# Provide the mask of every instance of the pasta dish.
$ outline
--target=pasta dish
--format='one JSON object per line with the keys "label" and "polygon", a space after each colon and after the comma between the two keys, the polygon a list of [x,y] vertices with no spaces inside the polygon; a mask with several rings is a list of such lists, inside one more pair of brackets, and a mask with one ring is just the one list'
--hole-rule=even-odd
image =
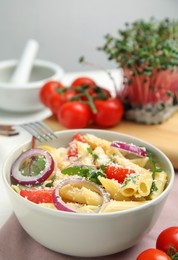
{"label": "pasta dish", "polygon": [[153,155],[143,147],[118,141],[110,141],[91,134],[84,134],[76,133],[73,138],[66,147],[55,147],[43,145],[31,148],[22,152],[12,165],[11,170],[11,180],[12,188],[21,196],[41,206],[56,210],[60,210],[72,212],[93,213],[99,214],[101,213],[116,212],[139,206],[145,204],[159,196],[164,190],[167,184],[168,178],[167,173],[160,167],[159,163]]}

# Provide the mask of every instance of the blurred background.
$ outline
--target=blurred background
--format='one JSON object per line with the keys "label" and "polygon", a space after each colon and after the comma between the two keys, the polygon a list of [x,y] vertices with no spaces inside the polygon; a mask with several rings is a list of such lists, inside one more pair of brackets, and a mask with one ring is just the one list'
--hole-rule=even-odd
{"label": "blurred background", "polygon": [[19,58],[24,47],[29,38],[33,38],[37,40],[40,46],[37,58],[51,61],[57,63],[63,67],[66,72],[71,72],[89,70],[94,69],[79,63],[79,57],[84,56],[88,60],[106,68],[116,68],[116,64],[107,60],[106,55],[98,51],[97,47],[101,46],[104,42],[104,36],[108,33],[117,34],[118,29],[123,28],[126,22],[133,22],[134,20],[142,18],[147,19],[153,16],[158,19],[167,18],[178,18],[178,0],[12,0],[0,0],[0,60],[9,59],[14,59]]}

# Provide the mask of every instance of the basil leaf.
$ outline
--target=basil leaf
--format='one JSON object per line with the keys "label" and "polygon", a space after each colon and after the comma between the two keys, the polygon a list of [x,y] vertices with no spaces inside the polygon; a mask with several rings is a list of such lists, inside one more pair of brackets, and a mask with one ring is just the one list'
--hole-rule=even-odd
{"label": "basil leaf", "polygon": [[98,181],[98,176],[105,176],[105,175],[101,169],[97,169],[93,167],[89,166],[83,166],[79,165],[81,166],[74,166],[66,168],[61,171],[62,174],[65,174],[70,176],[77,175],[88,179],[89,180],[98,184],[101,184],[99,180]]}
{"label": "basil leaf", "polygon": [[26,161],[22,166],[20,169],[22,175],[27,176],[35,176],[39,174],[40,174],[40,172],[44,170],[46,162],[45,157],[41,156],[37,157],[32,157],[28,162]]}

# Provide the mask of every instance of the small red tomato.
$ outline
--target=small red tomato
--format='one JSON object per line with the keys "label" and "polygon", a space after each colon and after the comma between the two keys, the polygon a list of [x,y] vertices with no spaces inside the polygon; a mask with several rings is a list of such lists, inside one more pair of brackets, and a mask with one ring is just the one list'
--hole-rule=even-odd
{"label": "small red tomato", "polygon": [[53,203],[53,197],[54,189],[37,189],[33,188],[31,189],[25,189],[20,191],[20,195],[25,198],[37,204],[42,203]]}
{"label": "small red tomato", "polygon": [[48,107],[49,107],[52,112],[54,116],[57,116],[57,112],[60,106],[64,103],[63,96],[61,94],[55,93],[54,93],[51,97],[49,101]]}
{"label": "small red tomato", "polygon": [[118,99],[114,98],[107,98],[109,99],[105,100],[96,99],[94,102],[97,112],[98,113],[93,114],[93,119],[96,124],[102,127],[111,127],[119,123],[122,118],[123,114],[123,106],[121,102]]}
{"label": "small red tomato", "polygon": [[137,256],[136,260],[171,260],[171,258],[164,252],[158,249],[153,248],[149,248],[151,249],[148,249],[144,251],[140,254],[138,255],[140,256]]}
{"label": "small red tomato", "polygon": [[72,101],[70,100],[75,97],[77,93],[75,90],[68,88],[63,95],[63,98],[64,102]]}
{"label": "small red tomato", "polygon": [[81,102],[76,101],[72,101],[70,102],[64,103],[60,108],[58,112],[58,119],[59,121],[64,127],[69,128],[84,128],[89,125],[91,118],[91,110],[89,106],[89,105],[86,104]]}
{"label": "small red tomato", "polygon": [[84,136],[79,133],[75,133],[77,134],[74,134],[73,138],[69,145],[68,152],[68,157],[70,157],[77,156],[78,152],[77,145],[77,141],[79,141],[85,143],[86,143],[86,141],[84,137]]}
{"label": "small red tomato", "polygon": [[114,166],[116,165],[106,165],[106,170],[105,170],[107,178],[111,179],[115,179],[116,180],[120,183],[123,183],[126,176],[136,172],[132,169],[125,168]]}
{"label": "small red tomato", "polygon": [[167,253],[168,253],[168,251],[172,246],[178,253],[178,226],[172,226],[162,231],[157,238],[156,244],[156,248],[161,250]]}
{"label": "small red tomato", "polygon": [[48,107],[49,107],[49,102],[51,98],[54,94],[58,93],[61,94],[57,91],[59,91],[65,88],[60,82],[56,81],[48,81],[50,82],[46,82],[42,87],[39,93],[39,97],[42,103]]}
{"label": "small red tomato", "polygon": [[82,134],[78,133],[76,133],[75,135],[74,133],[73,140],[79,141],[85,143],[86,143],[86,140]]}
{"label": "small red tomato", "polygon": [[96,84],[94,80],[88,77],[78,77],[80,78],[76,78],[72,83],[71,86],[75,87],[79,87],[83,85],[90,86],[88,87],[94,88],[92,87],[96,86]]}

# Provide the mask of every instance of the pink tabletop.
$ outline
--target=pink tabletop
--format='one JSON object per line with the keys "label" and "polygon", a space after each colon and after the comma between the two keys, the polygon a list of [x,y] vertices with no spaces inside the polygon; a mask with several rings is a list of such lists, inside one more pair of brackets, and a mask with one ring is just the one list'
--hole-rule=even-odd
{"label": "pink tabletop", "polygon": [[45,260],[82,259],[105,259],[110,260],[115,259],[130,260],[134,260],[138,256],[140,252],[146,249],[155,247],[156,239],[160,232],[168,227],[173,226],[178,226],[178,211],[177,202],[178,172],[175,177],[175,180],[172,191],[169,195],[160,217],[157,222],[153,228],[149,233],[145,235],[141,242],[133,247],[123,252],[115,254],[115,255],[98,258],[85,258],[73,257],[64,255],[51,251],[40,245],[36,242],[23,230],[14,214],[13,213],[5,224],[0,230],[0,260],[11,260],[9,259],[18,260],[37,260],[41,259]]}

